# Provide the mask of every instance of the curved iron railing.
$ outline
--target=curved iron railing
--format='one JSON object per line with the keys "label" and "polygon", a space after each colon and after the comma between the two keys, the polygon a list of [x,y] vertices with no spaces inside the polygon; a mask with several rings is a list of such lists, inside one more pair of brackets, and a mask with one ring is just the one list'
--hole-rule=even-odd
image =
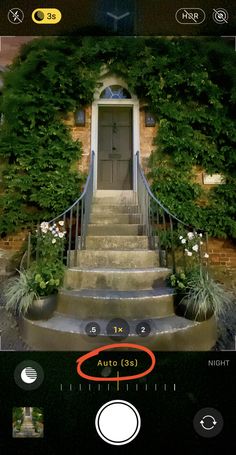
{"label": "curved iron railing", "polygon": [[150,188],[140,163],[139,151],[136,155],[137,191],[138,202],[142,216],[142,222],[144,233],[149,237],[149,245],[151,249],[155,249],[158,253],[160,266],[172,267],[174,273],[179,265],[186,269],[186,257],[197,254],[199,261],[208,257],[207,249],[208,241],[208,236],[206,231],[194,227],[185,223],[170,212],[152,192]]}
{"label": "curved iron railing", "polygon": [[[77,254],[78,250],[85,249],[86,243],[87,228],[88,226],[92,201],[93,196],[94,178],[94,158],[95,154],[93,150],[91,153],[91,159],[88,176],[82,193],[78,199],[67,209],[59,215],[51,220],[46,224],[50,227],[56,226],[59,221],[63,221],[63,225],[66,232],[66,245],[65,245],[67,252],[66,259],[66,263],[69,267],[73,264],[77,264]],[[31,252],[32,246],[31,233],[29,233],[28,240],[27,250],[21,261],[21,269],[26,259],[27,267],[29,267],[31,259]],[[37,247],[37,238],[36,241],[35,251],[36,257],[36,262],[39,254]],[[62,259],[63,261],[65,252],[63,248],[62,255]]]}

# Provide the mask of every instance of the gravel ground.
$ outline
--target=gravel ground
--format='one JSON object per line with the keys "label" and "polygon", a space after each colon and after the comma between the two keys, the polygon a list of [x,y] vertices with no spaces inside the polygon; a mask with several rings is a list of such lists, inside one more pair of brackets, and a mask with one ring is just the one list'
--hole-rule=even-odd
{"label": "gravel ground", "polygon": [[[2,286],[0,286],[0,321],[1,343],[1,350],[7,350],[28,351],[32,349],[24,343],[19,334],[17,320],[5,310],[4,305],[4,299],[2,291]],[[226,315],[218,320],[218,334],[219,334],[217,342],[213,350],[217,351],[228,350],[236,350],[236,302],[235,305],[232,309],[228,311]]]}

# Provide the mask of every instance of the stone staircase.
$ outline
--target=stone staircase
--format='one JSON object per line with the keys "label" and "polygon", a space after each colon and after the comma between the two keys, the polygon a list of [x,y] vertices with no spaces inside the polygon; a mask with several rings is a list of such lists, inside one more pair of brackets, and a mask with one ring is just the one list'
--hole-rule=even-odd
{"label": "stone staircase", "polygon": [[[216,336],[215,318],[201,323],[183,318],[174,314],[173,291],[166,286],[166,280],[172,269],[160,267],[158,253],[149,248],[149,239],[144,234],[141,214],[133,191],[99,191],[94,195],[85,250],[71,252],[70,267],[66,270],[63,289],[59,292],[57,309],[52,318],[46,321],[34,321],[23,319],[23,336],[29,345],[36,349],[47,350],[90,350],[114,342],[107,330],[108,323],[115,318],[121,318],[129,324],[130,334],[123,341],[144,345],[153,350],[171,351],[176,350],[208,350],[215,344]],[[86,334],[86,325],[91,322],[96,322],[100,328],[100,334],[93,337]],[[150,334],[144,337],[137,334],[137,327],[144,322],[150,327]]]}
{"label": "stone staircase", "polygon": [[39,437],[39,435],[40,434],[36,433],[34,426],[32,422],[32,418],[27,416],[25,416],[24,420],[19,433],[18,433],[17,437],[19,437],[28,438],[26,437],[32,438]]}

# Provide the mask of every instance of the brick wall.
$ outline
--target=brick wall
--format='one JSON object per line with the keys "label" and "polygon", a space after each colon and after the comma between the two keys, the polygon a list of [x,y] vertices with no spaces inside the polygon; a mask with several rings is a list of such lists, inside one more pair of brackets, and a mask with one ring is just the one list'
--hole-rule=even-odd
{"label": "brick wall", "polygon": [[2,66],[6,66],[10,64],[11,64],[14,59],[19,53],[21,46],[26,43],[37,37],[25,36],[8,36],[10,37],[2,36],[4,37],[0,37],[0,65]]}
{"label": "brick wall", "polygon": [[70,113],[64,123],[71,129],[72,138],[75,140],[79,140],[82,144],[82,157],[78,165],[78,169],[82,172],[88,172],[89,165],[90,161],[91,145],[91,116],[92,110],[91,106],[85,107],[85,126],[75,126],[74,116],[73,113]]}
{"label": "brick wall", "polygon": [[9,235],[5,237],[0,239],[0,249],[6,250],[10,250],[19,251],[27,238],[28,232],[27,230],[23,230],[15,234]]}
{"label": "brick wall", "polygon": [[211,265],[225,266],[227,268],[236,268],[236,245],[232,242],[228,240],[214,239],[209,239],[208,249],[209,257],[209,261]]}

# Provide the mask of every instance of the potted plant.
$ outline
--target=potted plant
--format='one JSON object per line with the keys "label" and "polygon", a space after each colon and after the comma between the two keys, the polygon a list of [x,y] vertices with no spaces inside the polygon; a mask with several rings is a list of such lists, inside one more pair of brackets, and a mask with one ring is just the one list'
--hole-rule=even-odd
{"label": "potted plant", "polygon": [[204,263],[208,257],[208,254],[203,252],[201,248],[202,244],[202,236],[196,233],[189,232],[186,237],[180,235],[180,239],[185,248],[185,253],[188,259],[186,263],[187,267],[185,271],[182,270],[170,276],[169,281],[170,286],[174,288],[176,292],[175,300],[176,308],[176,313],[189,319],[193,320],[202,321],[206,320],[213,316],[219,317],[220,315],[225,313],[232,304],[233,299],[231,294],[224,289],[223,285],[214,280],[210,275],[208,269]]}
{"label": "potted plant", "polygon": [[214,315],[218,318],[220,315],[225,314],[230,306],[232,305],[233,299],[232,295],[224,289],[223,285],[214,280],[209,274],[208,270],[201,268],[195,270],[188,274],[186,285],[181,294],[181,298],[177,304],[177,313],[182,314],[188,319],[200,321],[203,321],[208,319]]}
{"label": "potted plant", "polygon": [[65,232],[63,227],[65,223],[59,222],[61,224],[50,226],[44,221],[37,232],[36,240],[37,258],[31,265],[28,270],[18,271],[19,275],[11,279],[7,284],[4,291],[6,302],[6,309],[18,315],[23,315],[31,319],[48,319],[53,313],[56,308],[57,293],[62,281],[64,273],[64,266],[61,259],[61,254],[64,242]]}

